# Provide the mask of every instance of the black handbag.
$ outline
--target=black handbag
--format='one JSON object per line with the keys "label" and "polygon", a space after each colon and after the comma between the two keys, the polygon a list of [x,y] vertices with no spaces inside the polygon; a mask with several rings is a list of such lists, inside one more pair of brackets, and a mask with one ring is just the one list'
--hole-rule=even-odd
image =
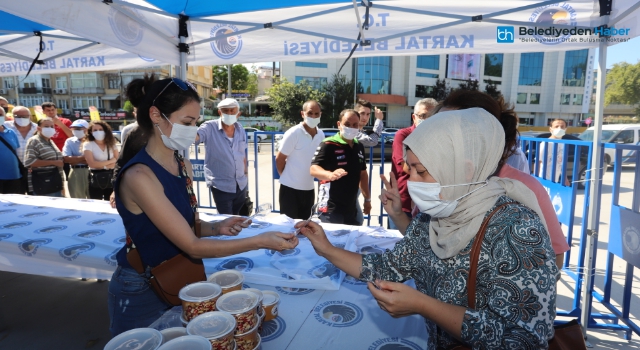
{"label": "black handbag", "polygon": [[31,179],[33,187],[34,193],[39,195],[43,195],[55,193],[61,191],[63,187],[62,177],[61,176],[58,168],[56,167],[52,169],[32,168],[31,171],[32,177]]}
{"label": "black handbag", "polygon": [[[113,187],[112,182],[114,171],[113,169],[107,169],[103,170],[90,170],[89,179],[90,187],[102,189],[102,190]],[[110,151],[107,145],[107,160],[110,160]]]}

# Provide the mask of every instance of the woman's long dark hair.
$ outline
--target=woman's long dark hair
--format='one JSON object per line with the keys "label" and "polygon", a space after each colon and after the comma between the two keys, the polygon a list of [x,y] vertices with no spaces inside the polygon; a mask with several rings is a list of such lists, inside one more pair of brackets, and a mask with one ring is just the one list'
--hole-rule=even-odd
{"label": "woman's long dark hair", "polygon": [[443,107],[460,109],[481,108],[495,116],[499,121],[504,129],[505,137],[505,145],[498,169],[505,163],[508,158],[516,152],[517,141],[519,137],[519,133],[517,129],[518,123],[518,118],[513,106],[508,105],[504,100],[502,96],[496,99],[487,94],[480,91],[464,90],[459,89],[452,92],[441,102],[438,110]]}
{"label": "woman's long dark hair", "polygon": [[115,148],[116,141],[111,128],[106,122],[102,121],[94,121],[90,123],[88,130],[87,137],[86,137],[88,141],[96,141],[96,140],[92,133],[92,127],[95,125],[100,125],[103,129],[105,133],[104,143],[111,149]]}
{"label": "woman's long dark hair", "polygon": [[172,113],[193,101],[200,102],[200,98],[197,92],[190,87],[185,90],[183,90],[170,79],[157,80],[154,74],[146,75],[140,79],[135,79],[128,84],[126,88],[126,96],[133,106],[137,108],[137,118],[138,127],[128,135],[124,146],[122,150],[122,155],[118,161],[117,166],[122,167],[140,151],[147,144],[149,139],[153,134],[153,130],[154,126],[149,114],[149,110],[152,104],[168,117]]}

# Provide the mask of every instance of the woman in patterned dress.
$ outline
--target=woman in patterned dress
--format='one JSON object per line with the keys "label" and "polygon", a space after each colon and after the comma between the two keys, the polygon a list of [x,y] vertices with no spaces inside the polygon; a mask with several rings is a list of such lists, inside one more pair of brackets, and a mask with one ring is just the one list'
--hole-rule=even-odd
{"label": "woman in patterned dress", "polygon": [[[310,223],[300,231],[312,242],[316,252],[350,275],[361,278],[362,268],[373,269],[381,279],[374,284],[368,283],[369,289],[381,308],[396,318],[419,313],[426,319],[429,349],[447,348],[457,344],[465,344],[475,349],[546,349],[554,333],[553,324],[555,317],[555,281],[558,273],[549,236],[540,218],[540,209],[532,192],[520,182],[490,176],[495,172],[504,150],[504,131],[497,119],[481,108],[441,112],[421,123],[404,142],[406,149],[406,170],[410,175],[408,185],[410,196],[421,212],[410,221],[402,212],[400,199],[393,174],[390,182],[383,178],[386,188],[380,196],[386,210],[406,236],[392,249],[380,254],[362,255],[333,247],[318,224]],[[475,308],[469,308],[467,293],[471,250],[476,235],[485,217],[501,204],[508,204],[498,210],[489,221],[481,247],[477,270]],[[414,278],[417,290],[401,283]]]}

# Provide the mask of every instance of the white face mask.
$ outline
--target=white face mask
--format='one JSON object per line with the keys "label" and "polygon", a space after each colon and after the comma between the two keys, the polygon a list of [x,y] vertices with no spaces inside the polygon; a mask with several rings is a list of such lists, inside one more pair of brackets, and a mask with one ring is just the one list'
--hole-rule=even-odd
{"label": "white face mask", "polygon": [[30,124],[31,123],[30,118],[14,118],[15,123],[19,126],[24,127]]}
{"label": "white face mask", "polygon": [[[459,201],[463,198],[471,194],[481,188],[487,185],[488,181],[471,183],[442,186],[438,183],[431,183],[412,181],[407,181],[407,187],[411,198],[421,212],[428,214],[433,218],[442,218],[449,217],[455,210]],[[484,183],[484,185],[479,187],[468,193],[454,200],[446,200],[440,199],[441,188],[446,187],[463,186],[468,185],[481,184]]]}
{"label": "white face mask", "polygon": [[[73,135],[79,139],[81,139],[85,137],[85,133],[84,130],[74,130],[76,129],[72,130]],[[95,134],[94,132],[94,136],[95,138]]]}
{"label": "white face mask", "polygon": [[164,118],[172,124],[172,130],[170,136],[168,137],[164,134],[158,124],[157,126],[161,134],[161,138],[165,146],[170,149],[180,151],[188,149],[195,141],[198,129],[198,126],[189,126],[173,123],[171,123],[167,117],[163,114],[162,114]]}
{"label": "white face mask", "polygon": [[54,136],[56,132],[54,128],[52,127],[42,127],[41,129],[41,133],[44,137],[49,138],[53,137]]}
{"label": "white face mask", "polygon": [[99,141],[100,141],[104,140],[105,136],[105,132],[102,130],[98,130],[100,131],[93,131],[92,134],[95,139]]}
{"label": "white face mask", "polygon": [[226,114],[222,113],[221,118],[223,123],[227,125],[231,125],[237,122],[237,114],[233,115],[234,114]]}
{"label": "white face mask", "polygon": [[316,128],[320,121],[320,117],[316,118],[312,118],[307,116],[305,116],[304,119],[305,124],[311,128]]}
{"label": "white face mask", "polygon": [[341,131],[341,135],[344,139],[348,140],[352,140],[358,135],[359,131],[359,129],[355,128],[351,128],[344,126],[343,127]]}
{"label": "white face mask", "polygon": [[555,137],[561,137],[565,135],[566,132],[567,131],[561,128],[555,128],[557,129],[552,129],[552,135]]}

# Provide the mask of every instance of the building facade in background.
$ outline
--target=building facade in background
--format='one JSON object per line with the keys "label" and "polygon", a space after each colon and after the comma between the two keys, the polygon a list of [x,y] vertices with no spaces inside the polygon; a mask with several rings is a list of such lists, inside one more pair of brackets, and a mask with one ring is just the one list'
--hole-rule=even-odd
{"label": "building facade in background", "polygon": [[[511,54],[470,54],[356,58],[347,63],[341,73],[355,79],[357,97],[369,100],[385,112],[385,127],[405,127],[410,125],[412,108],[419,99],[430,97],[437,79],[445,79],[449,87],[456,88],[460,83],[469,78],[479,81],[480,90],[484,91],[486,85],[491,82],[496,85],[507,101],[514,105],[522,124],[537,126],[548,125],[552,119],[561,118],[568,120],[570,125],[579,126],[589,115],[588,106],[583,107],[583,103],[589,103],[590,98],[585,98],[585,86],[589,86],[589,50]],[[328,81],[333,74],[337,73],[345,59],[315,61],[282,62],[282,77],[293,82],[306,81],[317,87]]]}

